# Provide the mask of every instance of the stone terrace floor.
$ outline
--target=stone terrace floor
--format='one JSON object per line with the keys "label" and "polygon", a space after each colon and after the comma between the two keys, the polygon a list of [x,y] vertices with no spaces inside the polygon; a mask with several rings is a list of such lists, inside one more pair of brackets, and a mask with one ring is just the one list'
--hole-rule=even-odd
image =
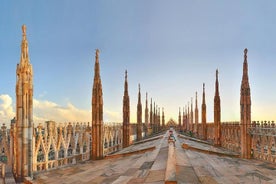
{"label": "stone terrace floor", "polygon": [[[53,170],[35,175],[35,179],[32,183],[39,184],[45,183],[58,184],[66,184],[81,183],[88,184],[99,183],[126,184],[145,183],[160,184],[165,182],[165,176],[168,154],[168,145],[167,141],[168,131],[157,139],[142,143],[130,146],[115,154],[130,153],[134,151],[155,147],[155,149],[144,153],[139,153],[127,156],[122,156],[96,161],[89,161],[84,163]],[[177,133],[174,133],[176,138],[175,150],[176,162],[176,175],[177,183],[185,183],[196,184],[198,183],[213,184],[219,183],[224,184],[253,184],[276,183],[276,165],[252,159],[248,160],[224,156],[220,156],[191,150],[186,150],[181,147],[183,143],[193,146],[200,149],[222,152],[226,151],[218,148],[198,142],[185,139],[185,137],[177,137]]]}

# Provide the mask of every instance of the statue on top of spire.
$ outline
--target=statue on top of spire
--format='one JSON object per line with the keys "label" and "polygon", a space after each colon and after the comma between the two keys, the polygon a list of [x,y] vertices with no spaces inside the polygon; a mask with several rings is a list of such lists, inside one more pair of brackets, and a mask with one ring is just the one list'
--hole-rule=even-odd
{"label": "statue on top of spire", "polygon": [[244,55],[247,56],[248,49],[246,47],[244,50]]}
{"label": "statue on top of spire", "polygon": [[100,56],[99,55],[99,51],[100,53],[99,49],[96,49],[96,57]]}
{"label": "statue on top of spire", "polygon": [[26,25],[22,25],[22,32],[25,36],[26,34]]}

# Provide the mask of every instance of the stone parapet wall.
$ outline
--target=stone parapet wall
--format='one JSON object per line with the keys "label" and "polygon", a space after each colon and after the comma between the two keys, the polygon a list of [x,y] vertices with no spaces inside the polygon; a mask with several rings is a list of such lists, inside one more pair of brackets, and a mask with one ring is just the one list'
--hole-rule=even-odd
{"label": "stone parapet wall", "polygon": [[[262,160],[274,163],[276,163],[276,126],[274,121],[252,121],[247,131],[251,135],[252,139],[251,146],[251,157],[253,158]],[[233,151],[237,153],[241,153],[241,127],[240,122],[221,122],[221,146],[228,150]],[[213,142],[214,138],[214,123],[207,123],[207,137],[209,142]],[[198,124],[198,134],[195,136],[202,139],[202,124]]]}
{"label": "stone parapet wall", "polygon": [[198,129],[197,136],[198,138],[203,139],[203,130],[202,129],[203,127],[201,123],[198,124]]}
{"label": "stone parapet wall", "polygon": [[274,163],[276,163],[276,129],[274,121],[253,121],[248,131],[248,133],[250,133],[252,137],[252,141],[251,156],[254,158]]}
{"label": "stone parapet wall", "polygon": [[91,135],[91,128],[89,124],[83,123],[70,123],[58,124],[53,121],[47,121],[43,127],[41,123],[34,129],[33,138],[33,171],[36,172],[56,168],[66,165],[70,164],[74,164],[80,161],[88,160],[90,159],[91,143],[92,140]]}
{"label": "stone parapet wall", "polygon": [[104,151],[104,156],[109,154],[113,152],[115,152],[121,149],[122,149],[123,133],[122,127],[122,123],[104,123],[104,129],[103,134],[104,132],[104,137],[103,142],[104,140],[104,147],[103,145]]}
{"label": "stone parapet wall", "polygon": [[209,140],[211,142],[215,141],[214,140],[215,135],[214,137],[215,132],[214,127],[214,123],[206,123],[207,133],[207,140]]}
{"label": "stone parapet wall", "polygon": [[221,146],[227,149],[235,152],[240,153],[241,149],[241,139],[240,126],[239,122],[222,122],[221,125]]}
{"label": "stone parapet wall", "polygon": [[8,164],[10,166],[11,166],[12,150],[11,151],[12,147],[10,144],[10,138],[11,140],[10,132],[5,125],[4,123],[1,127],[0,132],[0,151],[1,149],[0,156],[0,162],[2,162]]}

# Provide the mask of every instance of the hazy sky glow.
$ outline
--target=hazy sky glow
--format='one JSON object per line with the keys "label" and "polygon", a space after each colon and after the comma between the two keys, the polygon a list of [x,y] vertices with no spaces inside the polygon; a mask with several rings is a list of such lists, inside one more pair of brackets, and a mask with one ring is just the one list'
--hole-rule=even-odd
{"label": "hazy sky glow", "polygon": [[35,121],[55,120],[59,122],[72,121],[91,121],[91,100],[95,49],[100,48],[100,64],[104,98],[104,121],[111,122],[122,122],[122,104],[124,81],[124,70],[128,69],[128,76],[131,113],[131,122],[136,122],[136,112],[138,88],[140,82],[144,110],[146,92],[159,106],[165,108],[166,122],[171,118],[177,120],[178,110],[188,104],[198,91],[199,114],[201,114],[202,90],[202,82],[206,84],[207,122],[213,122],[213,107],[215,80],[215,70],[219,68],[219,74],[222,121],[239,121],[239,97],[242,74],[243,52],[244,48],[248,48],[249,77],[252,99],[252,120],[276,120],[275,70],[276,51],[276,3],[272,1],[261,2],[257,1],[189,1],[183,0],[175,1],[149,0],[130,1],[126,0],[92,1],[44,1],[1,1],[0,12],[0,60],[1,64],[0,73],[0,122],[8,123],[15,113],[15,93],[16,65],[20,60],[20,46],[22,37],[21,26],[26,23],[27,28],[27,38],[29,42],[29,53],[34,72],[34,113]]}

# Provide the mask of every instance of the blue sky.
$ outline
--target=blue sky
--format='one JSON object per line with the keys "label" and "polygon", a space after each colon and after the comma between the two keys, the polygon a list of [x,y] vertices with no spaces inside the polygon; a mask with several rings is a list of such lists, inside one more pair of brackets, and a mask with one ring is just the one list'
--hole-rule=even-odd
{"label": "blue sky", "polygon": [[15,111],[15,70],[20,58],[20,47],[22,36],[21,28],[22,24],[26,24],[30,58],[34,71],[34,97],[35,101],[34,110],[35,121],[54,120],[59,122],[72,121],[90,121],[91,101],[95,49],[100,48],[100,63],[104,97],[104,120],[109,122],[122,120],[122,101],[124,82],[124,70],[128,70],[129,91],[131,108],[131,121],[136,122],[136,111],[138,88],[140,82],[143,103],[147,92],[159,106],[165,108],[166,121],[170,118],[177,120],[178,110],[189,103],[197,90],[199,94],[198,103],[200,109],[202,97],[202,83],[206,82],[207,121],[213,122],[213,105],[215,78],[215,69],[219,69],[220,94],[221,100],[222,121],[230,121],[239,120],[239,93],[242,74],[243,50],[248,47],[249,76],[252,98],[252,120],[275,120],[276,98],[274,93],[276,86],[274,81],[276,77],[275,69],[276,49],[276,22],[275,1],[262,2],[256,1],[179,1],[146,0],[132,1],[123,0],[103,1],[28,1],[2,1],[0,8],[0,59],[1,63],[0,74],[0,121],[8,123]]}

